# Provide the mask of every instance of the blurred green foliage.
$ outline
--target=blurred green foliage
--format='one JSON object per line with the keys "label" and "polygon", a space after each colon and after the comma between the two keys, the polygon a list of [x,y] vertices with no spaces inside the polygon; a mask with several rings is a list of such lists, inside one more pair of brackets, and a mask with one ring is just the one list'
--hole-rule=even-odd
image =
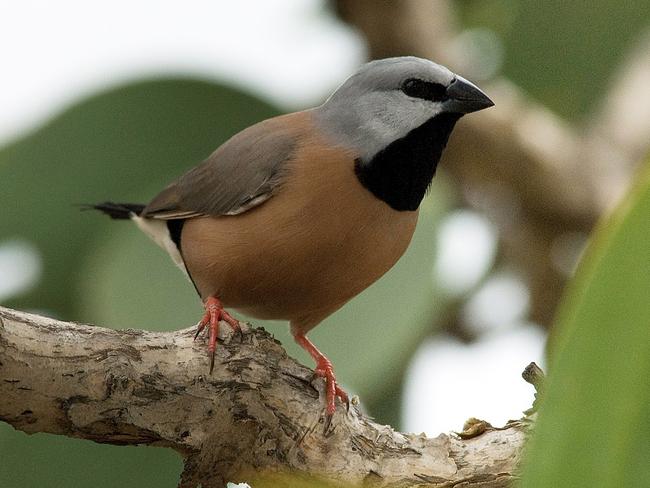
{"label": "blurred green foliage", "polygon": [[650,164],[639,182],[614,214],[605,221],[596,232],[587,253],[567,293],[555,328],[554,355],[538,424],[528,451],[522,487],[581,486],[609,488],[650,486],[650,335]]}
{"label": "blurred green foliage", "polygon": [[638,39],[639,32],[648,28],[650,21],[650,3],[646,0],[604,0],[567,2],[562,0],[465,0],[459,3],[464,25],[472,27],[486,27],[495,31],[503,41],[504,53],[503,74],[524,88],[535,98],[563,116],[572,119],[578,119],[585,116],[604,94],[616,75],[616,69],[623,63],[622,55],[628,53]]}
{"label": "blurred green foliage", "polygon": [[176,487],[183,462],[178,454],[168,448],[137,447],[127,446],[121,447],[98,444],[87,441],[46,434],[36,434],[31,436],[13,431],[7,424],[1,423],[0,428],[0,485],[4,488],[60,488],[85,488],[144,487],[169,488]]}

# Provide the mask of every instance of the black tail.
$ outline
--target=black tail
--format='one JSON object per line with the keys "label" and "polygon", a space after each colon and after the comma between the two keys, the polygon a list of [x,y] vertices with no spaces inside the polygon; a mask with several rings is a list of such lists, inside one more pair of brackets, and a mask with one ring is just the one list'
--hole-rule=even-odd
{"label": "black tail", "polygon": [[118,203],[108,202],[104,202],[99,204],[91,204],[82,206],[82,210],[86,210],[93,209],[98,210],[108,215],[113,219],[130,219],[132,214],[139,215],[146,206],[142,204]]}

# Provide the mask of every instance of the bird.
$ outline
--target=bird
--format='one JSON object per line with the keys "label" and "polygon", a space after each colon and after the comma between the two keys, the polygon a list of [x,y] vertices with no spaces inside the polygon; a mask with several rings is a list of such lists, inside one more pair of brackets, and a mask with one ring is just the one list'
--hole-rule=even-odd
{"label": "bird", "polygon": [[146,204],[104,202],[89,206],[117,219],[129,219],[163,248],[192,282],[203,303],[204,311],[194,339],[207,327],[210,370],[212,374],[220,320],[240,332],[239,322],[225,308],[258,318],[288,321],[294,340],[315,360],[315,376],[325,378],[325,416],[330,422],[338,400],[349,407],[349,395],[338,385],[331,361],[307,337],[308,332],[387,272],[406,251],[416,226],[419,205],[429,189],[451,132],[460,117],[495,105],[476,85],[431,60],[406,56],[370,61],[345,80],[320,106],[263,120],[232,136],[201,163],[185,172]]}

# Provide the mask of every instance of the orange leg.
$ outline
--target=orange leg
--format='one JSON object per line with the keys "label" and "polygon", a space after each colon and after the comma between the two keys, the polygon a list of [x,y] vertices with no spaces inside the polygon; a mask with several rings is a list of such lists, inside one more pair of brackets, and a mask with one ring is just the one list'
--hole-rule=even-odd
{"label": "orange leg", "polygon": [[209,325],[209,337],[208,350],[210,357],[210,374],[213,372],[215,353],[219,328],[219,321],[224,320],[237,332],[241,334],[241,328],[238,321],[227,312],[225,311],[221,302],[218,298],[211,296],[204,301],[205,312],[204,316],[198,325],[198,329],[194,338],[195,340],[204,329]]}
{"label": "orange leg", "polygon": [[326,379],[326,422],[325,429],[326,431],[336,408],[335,401],[337,396],[346,406],[349,410],[349,398],[345,391],[340,388],[337,384],[331,361],[322,353],[315,346],[302,332],[297,331],[293,331],[294,340],[304,349],[310,354],[316,363],[315,374]]}

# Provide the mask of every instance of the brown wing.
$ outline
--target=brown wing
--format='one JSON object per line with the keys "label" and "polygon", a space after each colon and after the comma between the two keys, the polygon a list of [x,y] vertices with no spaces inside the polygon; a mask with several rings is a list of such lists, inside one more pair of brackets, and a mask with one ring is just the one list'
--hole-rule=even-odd
{"label": "brown wing", "polygon": [[186,173],[167,187],[148,204],[141,215],[148,218],[169,219],[187,218],[202,215],[235,215],[246,211],[262,203],[270,197],[283,180],[286,164],[294,152],[300,132],[300,113],[281,116],[258,123],[237,134],[223,144],[203,162]]}

